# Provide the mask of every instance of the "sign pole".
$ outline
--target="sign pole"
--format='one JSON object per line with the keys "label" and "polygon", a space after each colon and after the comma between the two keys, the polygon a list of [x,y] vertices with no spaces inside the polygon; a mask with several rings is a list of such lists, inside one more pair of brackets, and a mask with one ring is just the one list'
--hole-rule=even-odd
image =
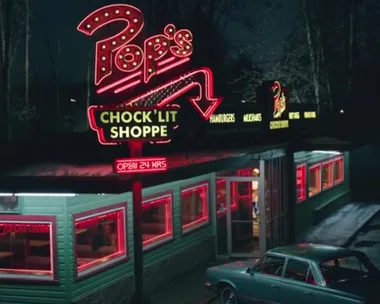
{"label": "sign pole", "polygon": [[[133,207],[133,223],[134,257],[134,281],[135,291],[130,304],[140,304],[144,303],[144,295],[143,288],[144,290],[143,271],[143,249],[142,226],[142,184],[141,177],[137,174],[132,174],[132,185]],[[127,143],[129,144],[130,152],[131,157],[139,158],[142,154],[142,150],[144,142],[142,141],[131,141]]]}

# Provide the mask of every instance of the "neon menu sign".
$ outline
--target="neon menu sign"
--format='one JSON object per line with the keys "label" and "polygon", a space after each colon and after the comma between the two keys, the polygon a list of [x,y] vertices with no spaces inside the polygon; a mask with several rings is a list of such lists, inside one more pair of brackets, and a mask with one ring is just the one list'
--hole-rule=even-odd
{"label": "neon menu sign", "polygon": [[0,234],[3,233],[49,233],[50,231],[50,225],[48,224],[42,224],[22,223],[1,223],[0,226]]}
{"label": "neon menu sign", "polygon": [[[166,73],[190,61],[193,50],[193,33],[188,29],[177,29],[174,24],[169,24],[164,27],[161,32],[145,39],[142,43],[138,43],[141,39],[141,34],[144,27],[144,17],[142,11],[135,7],[127,4],[115,4],[103,7],[90,14],[80,22],[76,29],[87,36],[93,36],[106,26],[116,23],[124,22],[125,26],[117,33],[105,39],[97,40],[95,47],[95,76],[94,81],[99,95],[108,92],[116,95],[127,90],[132,94],[132,90],[139,85],[147,84],[158,75]],[[202,67],[178,76],[170,81],[148,90],[142,94],[122,101],[118,104],[127,107],[153,107],[160,108],[168,106],[178,106],[174,101],[180,96],[190,91],[194,91],[194,95],[187,98],[193,107],[205,120],[209,119],[221,102],[223,98],[214,96],[214,77],[212,71],[206,67]],[[88,112],[89,120],[94,121],[94,108],[103,106],[92,106],[91,111]],[[100,142],[104,144],[111,144],[106,142]]]}

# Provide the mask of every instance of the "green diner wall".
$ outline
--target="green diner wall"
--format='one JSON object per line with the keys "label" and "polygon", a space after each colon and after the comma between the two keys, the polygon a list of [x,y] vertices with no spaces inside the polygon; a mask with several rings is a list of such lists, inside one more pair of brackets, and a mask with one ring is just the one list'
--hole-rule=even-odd
{"label": "green diner wall", "polygon": [[[296,241],[300,238],[302,234],[314,225],[342,207],[350,201],[349,166],[349,152],[344,152],[344,178],[343,182],[331,188],[321,192],[310,198],[296,204],[295,213],[295,217]],[[307,162],[310,165],[322,161],[326,161],[332,158],[332,155],[317,155],[314,157],[303,155],[302,152],[296,153],[295,162],[295,169],[298,164],[303,164]]]}
{"label": "green diner wall", "polygon": [[[130,192],[125,194],[85,195],[80,195],[73,197],[22,197],[22,215],[42,215],[57,216],[57,249],[59,268],[59,283],[53,284],[29,283],[25,284],[21,283],[0,284],[0,303],[22,303],[55,304],[77,302],[82,298],[99,292],[133,275],[133,235],[132,196]],[[105,270],[76,282],[74,266],[73,214],[113,205],[127,201],[128,223],[128,243],[129,261],[123,263],[116,266],[111,266]],[[210,224],[182,236],[181,225],[180,187],[188,186],[204,181],[209,182],[209,194],[215,191],[215,184],[214,173],[144,189],[143,196],[149,196],[169,191],[173,191],[173,226],[174,240],[151,249],[144,254],[144,268],[148,268],[167,260],[180,251],[184,251],[201,242],[213,238],[214,232],[210,216]],[[215,211],[213,195],[209,195],[210,213]],[[132,294],[134,289],[130,286],[123,292]],[[177,270],[173,269],[174,276]]]}

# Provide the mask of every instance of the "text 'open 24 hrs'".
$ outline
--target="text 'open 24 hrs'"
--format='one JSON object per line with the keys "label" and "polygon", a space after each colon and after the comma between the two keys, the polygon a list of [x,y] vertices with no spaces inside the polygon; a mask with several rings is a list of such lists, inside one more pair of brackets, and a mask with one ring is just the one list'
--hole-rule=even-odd
{"label": "text 'open 24 hrs'", "polygon": [[114,169],[116,173],[120,174],[143,173],[147,173],[160,172],[167,171],[168,167],[167,160],[165,157],[143,157],[139,158],[134,158],[116,159],[114,162]]}

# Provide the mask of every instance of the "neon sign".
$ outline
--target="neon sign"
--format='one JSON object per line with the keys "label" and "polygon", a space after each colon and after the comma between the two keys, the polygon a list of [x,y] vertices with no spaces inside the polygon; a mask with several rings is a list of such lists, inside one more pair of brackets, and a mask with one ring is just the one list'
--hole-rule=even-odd
{"label": "neon sign", "polygon": [[224,113],[222,114],[215,114],[210,117],[209,122],[212,123],[222,124],[229,123],[235,123],[235,113]]}
{"label": "neon sign", "polygon": [[304,118],[307,119],[315,119],[317,116],[316,111],[305,111],[304,114]]}
{"label": "neon sign", "polygon": [[167,159],[164,157],[141,157],[143,158],[138,158],[116,159],[114,162],[114,169],[116,173],[120,174],[143,173],[149,173],[167,171],[168,167]]}
{"label": "neon sign", "polygon": [[285,89],[281,87],[281,85],[279,81],[274,81],[271,88],[273,104],[273,119],[270,123],[269,127],[271,130],[289,128],[289,121],[288,119],[284,120],[281,120],[282,116],[285,112],[287,108],[287,98],[285,94],[286,90]]}
{"label": "neon sign", "polygon": [[165,140],[169,140],[173,131],[178,125],[178,107],[150,108],[134,108],[116,107],[110,108],[99,106],[90,106],[88,110],[90,119],[90,127],[97,132],[99,142],[104,145],[110,145],[119,143],[124,141],[137,140],[152,141]]}
{"label": "neon sign", "polygon": [[115,35],[111,37],[97,41],[95,49],[95,84],[99,85],[115,73],[124,74],[128,74],[128,76],[121,78],[118,82],[109,83],[98,90],[99,94],[119,85],[129,81],[129,83],[122,86],[123,90],[134,87],[143,81],[144,83],[148,83],[153,76],[158,75],[189,61],[193,50],[192,40],[193,36],[191,31],[187,29],[183,29],[177,30],[174,24],[168,24],[164,29],[162,34],[158,34],[148,38],[144,42],[142,46],[132,43],[140,34],[144,27],[144,19],[142,11],[133,6],[125,4],[116,4],[103,7],[95,11],[89,15],[81,22],[77,28],[78,30],[88,36],[92,36],[102,28],[109,24],[122,21],[126,22],[125,28]]}
{"label": "neon sign", "polygon": [[[133,88],[140,84],[148,84],[153,77],[167,72],[189,61],[193,51],[193,33],[187,29],[178,29],[172,24],[168,24],[161,33],[148,38],[140,45],[133,42],[139,38],[144,26],[144,20],[143,13],[136,7],[125,4],[115,4],[106,6],[95,11],[82,20],[76,29],[88,36],[92,36],[107,25],[122,21],[126,23],[125,27],[118,33],[108,38],[97,41],[95,48],[95,76],[94,83],[98,88],[96,93],[101,94],[107,91],[117,94]],[[123,107],[154,107],[161,108],[173,103],[175,99],[193,89],[197,89],[195,96],[188,98],[193,107],[205,120],[209,119],[221,102],[223,98],[214,96],[214,79],[212,71],[206,67],[202,67],[180,76],[141,95],[122,102]],[[93,107],[88,112],[90,122],[95,120]],[[166,143],[171,139],[163,141],[153,141],[155,142]]]}
{"label": "neon sign", "polygon": [[243,115],[243,122],[246,123],[261,122],[262,120],[262,113],[247,113]]}
{"label": "neon sign", "polygon": [[0,234],[3,233],[49,233],[50,231],[50,225],[48,224],[34,224],[30,223],[26,224],[22,223],[1,223],[0,226]]}

